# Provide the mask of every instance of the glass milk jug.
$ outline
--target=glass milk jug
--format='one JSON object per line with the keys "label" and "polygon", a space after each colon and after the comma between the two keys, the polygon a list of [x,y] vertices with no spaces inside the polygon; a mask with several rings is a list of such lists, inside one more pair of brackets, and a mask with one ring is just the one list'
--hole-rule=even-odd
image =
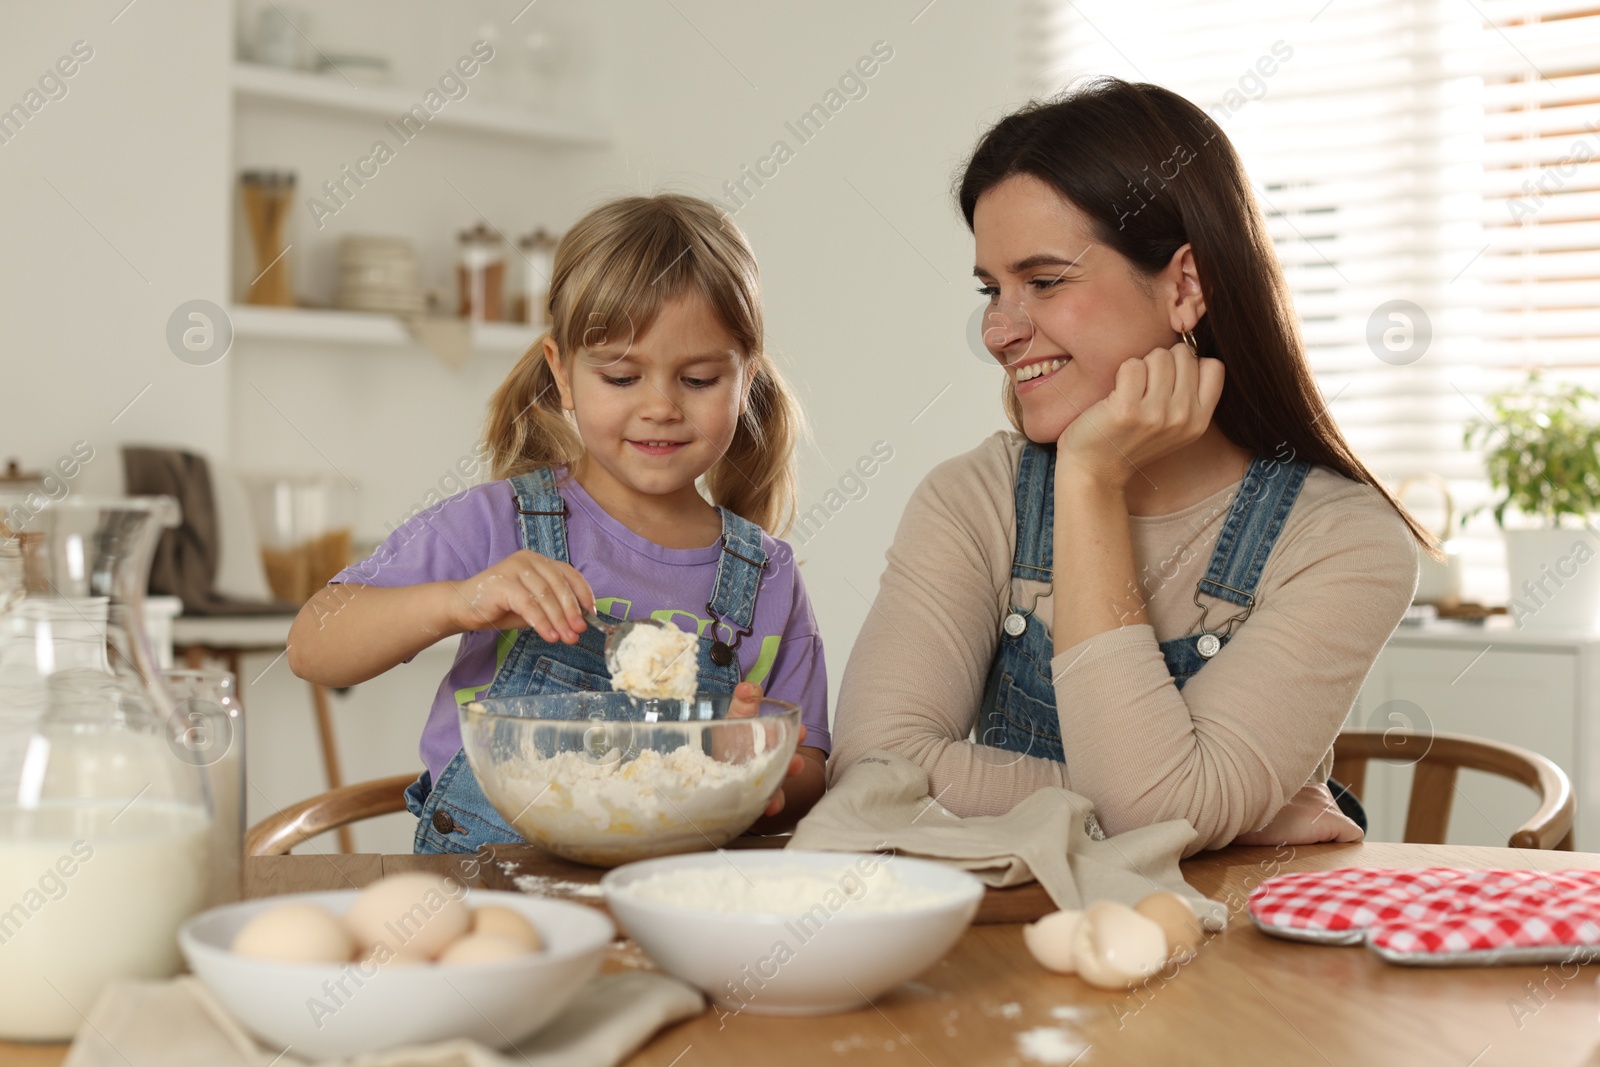
{"label": "glass milk jug", "polygon": [[184,719],[164,682],[144,629],[142,607],[152,556],[162,529],[177,525],[178,507],[168,498],[49,500],[37,495],[0,500],[0,1039],[62,1041],[72,1036],[107,982],[123,978],[161,978],[179,970],[176,928],[203,905],[215,880],[209,846],[213,813],[202,774],[182,742],[192,724]]}

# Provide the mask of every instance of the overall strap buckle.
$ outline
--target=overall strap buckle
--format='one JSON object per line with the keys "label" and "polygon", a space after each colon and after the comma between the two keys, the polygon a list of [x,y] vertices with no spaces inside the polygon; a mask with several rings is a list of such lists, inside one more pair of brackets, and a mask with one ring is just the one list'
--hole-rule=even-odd
{"label": "overall strap buckle", "polygon": [[[1256,605],[1255,591],[1267,560],[1309,472],[1310,464],[1296,460],[1285,461],[1254,456],[1226,517],[1205,575],[1196,584],[1192,603],[1201,610],[1196,649],[1206,660],[1214,656],[1239,625],[1249,618]],[[1201,594],[1236,605],[1244,609],[1221,621],[1215,628],[1208,625],[1210,605],[1201,602]]]}
{"label": "overall strap buckle", "polygon": [[[1202,613],[1198,626],[1202,634],[1221,633],[1227,636],[1231,636],[1235,627],[1247,620],[1253,611],[1256,603],[1254,595],[1221,583],[1202,580],[1196,584],[1193,601],[1196,607],[1201,609]],[[1203,604],[1200,599],[1202,592],[1201,585],[1216,585],[1235,594],[1242,598],[1234,602],[1243,606],[1244,610],[1222,621],[1220,629],[1214,630],[1206,625],[1211,605]]]}
{"label": "overall strap buckle", "polygon": [[514,508],[518,516],[520,539],[524,548],[560,562],[570,562],[565,519],[569,512],[565,499],[561,496],[552,468],[540,467],[509,478],[513,491]]}
{"label": "overall strap buckle", "polygon": [[1053,490],[1056,453],[1054,448],[1029,442],[1024,445],[1019,459],[1014,494],[1015,519],[1014,528],[1016,540],[1011,571],[1011,578],[1046,583],[1046,588],[1035,596],[1026,612],[1013,604],[1001,621],[1002,633],[1014,639],[1026,633],[1029,618],[1037,608],[1039,600],[1053,592],[1053,532],[1054,510]]}
{"label": "overall strap buckle", "polygon": [[[743,639],[752,634],[756,604],[762,581],[772,561],[762,549],[760,527],[720,507],[723,518],[723,531],[719,541],[721,556],[711,599],[706,604],[713,642],[708,654],[713,664],[726,668],[737,662],[737,651]],[[729,641],[719,635],[719,627],[724,628],[732,635]],[[746,567],[755,569],[753,578],[745,571]]]}

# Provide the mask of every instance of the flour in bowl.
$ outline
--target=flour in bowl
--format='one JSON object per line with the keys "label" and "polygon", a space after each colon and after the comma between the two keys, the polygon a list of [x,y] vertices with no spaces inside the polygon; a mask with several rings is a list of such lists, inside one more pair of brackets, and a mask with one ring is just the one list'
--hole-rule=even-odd
{"label": "flour in bowl", "polygon": [[630,882],[615,891],[635,899],[714,912],[789,916],[805,914],[821,902],[833,912],[845,907],[857,912],[892,912],[953,903],[961,896],[905,885],[886,864],[874,864],[872,872],[864,877],[849,869],[839,873],[823,872],[797,865],[736,869],[731,863],[669,870]]}
{"label": "flour in bowl", "polygon": [[615,650],[615,670],[612,677],[612,688],[640,699],[691,700],[697,690],[697,635],[671,625],[647,625],[632,626]]}
{"label": "flour in bowl", "polygon": [[[606,866],[652,856],[716,847],[749,828],[784,779],[790,746],[777,742],[783,728],[771,719],[678,724],[687,742],[670,750],[643,749],[629,758],[615,746],[601,752],[565,751],[544,759],[530,746],[522,758],[503,760],[488,768],[474,768],[485,793],[524,837],[578,862]],[[738,763],[729,750],[721,760],[704,751],[703,734],[710,729],[723,749],[740,748]]]}

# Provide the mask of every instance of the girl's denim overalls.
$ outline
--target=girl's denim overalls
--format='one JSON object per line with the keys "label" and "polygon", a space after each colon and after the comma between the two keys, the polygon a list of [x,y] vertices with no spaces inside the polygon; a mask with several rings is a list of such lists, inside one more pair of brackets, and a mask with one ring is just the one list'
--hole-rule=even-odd
{"label": "girl's denim overalls", "polygon": [[[1255,606],[1254,594],[1267,560],[1311,468],[1301,460],[1283,461],[1254,457],[1227,514],[1204,576],[1197,584],[1196,604],[1201,594],[1239,606],[1240,612],[1206,630],[1207,617],[1202,615],[1198,632],[1158,643],[1168,670],[1180,690],[1229,639],[1235,625],[1243,623]],[[980,744],[1065,763],[1051,667],[1055,647],[1045,624],[1029,610],[1014,606],[1012,625],[1004,630],[986,685],[978,722]],[[1012,578],[1052,582],[1055,448],[1028,442],[1022,452],[1016,482],[1016,541]],[[1365,830],[1365,814],[1355,796],[1332,779],[1328,784],[1342,811]]]}
{"label": "girl's denim overalls", "polygon": [[[767,562],[758,526],[722,508],[722,549],[708,614],[716,621],[699,632],[698,687],[708,692],[731,693],[741,679],[737,655],[726,665],[717,664],[709,654],[719,635],[734,647],[750,630],[761,579]],[[418,853],[474,853],[484,844],[523,841],[484,797],[463,753],[460,749],[433,783],[427,770],[405,792],[407,807],[418,819],[413,850]],[[545,642],[533,628],[520,629],[499,662],[485,697],[612,690],[603,654],[604,635],[590,626],[575,645]],[[550,470],[540,469],[512,478],[523,547],[551,559],[569,563],[564,506]],[[598,615],[610,623],[623,620],[602,611]]]}

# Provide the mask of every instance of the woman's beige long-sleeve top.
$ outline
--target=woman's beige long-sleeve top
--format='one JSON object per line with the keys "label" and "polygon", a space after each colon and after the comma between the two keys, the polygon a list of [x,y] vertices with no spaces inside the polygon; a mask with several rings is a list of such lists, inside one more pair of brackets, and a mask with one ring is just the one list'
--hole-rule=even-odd
{"label": "woman's beige long-sleeve top", "polygon": [[[1261,576],[1254,612],[1208,665],[1178,690],[1165,666],[1158,642],[1194,632],[1201,615],[1192,599],[1239,483],[1174,514],[1131,518],[1135,567],[1149,622],[1100,633],[1056,655],[1051,665],[1067,763],[990,748],[970,739],[1007,610],[1015,603],[1049,625],[1053,607],[1048,584],[1011,578],[1015,531],[1014,485],[1024,437],[1004,431],[934,469],[915,492],[901,520],[876,599],[849,658],[837,706],[830,774],[836,775],[871,748],[891,749],[924,766],[942,806],[962,816],[1003,813],[1040,787],[1063,786],[1091,798],[1108,834],[1172,818],[1186,818],[1198,831],[1192,850],[1222,847],[1238,835],[1262,827],[1303,786],[1328,776],[1332,743],[1374,661],[1411,601],[1417,577],[1417,550],[1405,524],[1376,490],[1319,467],[1310,472]],[[1212,607],[1212,626],[1238,609],[1201,598]]]}

